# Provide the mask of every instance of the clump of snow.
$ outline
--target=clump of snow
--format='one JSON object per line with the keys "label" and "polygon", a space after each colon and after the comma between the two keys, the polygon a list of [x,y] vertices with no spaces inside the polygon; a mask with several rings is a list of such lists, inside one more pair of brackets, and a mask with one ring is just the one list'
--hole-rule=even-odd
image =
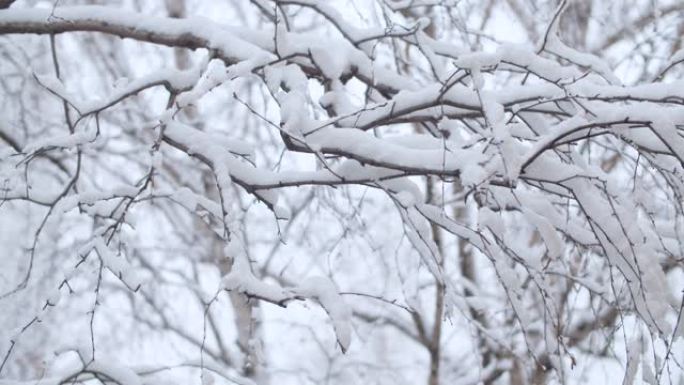
{"label": "clump of snow", "polygon": [[351,320],[352,314],[350,309],[345,303],[334,284],[330,279],[320,276],[307,278],[295,289],[296,293],[305,297],[315,299],[323,307],[330,317],[337,337],[337,340],[341,348],[343,353],[347,351],[351,342]]}

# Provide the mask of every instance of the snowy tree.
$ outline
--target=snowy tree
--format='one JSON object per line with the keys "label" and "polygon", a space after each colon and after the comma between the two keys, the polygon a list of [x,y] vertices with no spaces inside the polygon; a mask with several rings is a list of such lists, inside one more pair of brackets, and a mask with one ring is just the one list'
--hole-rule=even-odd
{"label": "snowy tree", "polygon": [[200,1],[0,0],[0,384],[46,383],[183,384],[535,384],[623,383],[684,384],[684,80],[684,5],[681,1],[519,0],[256,0]]}

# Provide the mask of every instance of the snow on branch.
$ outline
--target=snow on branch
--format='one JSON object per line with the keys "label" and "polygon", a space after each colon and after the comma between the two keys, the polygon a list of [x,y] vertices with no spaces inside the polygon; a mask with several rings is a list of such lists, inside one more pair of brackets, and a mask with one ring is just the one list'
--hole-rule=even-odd
{"label": "snow on branch", "polygon": [[[477,326],[476,344],[490,385],[504,373],[529,364],[536,376],[545,378],[551,368],[561,378],[579,350],[592,348],[590,338],[608,328],[624,327],[629,316],[668,350],[683,332],[682,307],[671,272],[681,268],[684,236],[684,82],[674,77],[684,60],[684,51],[673,45],[660,66],[646,65],[637,82],[626,81],[615,63],[563,36],[562,23],[575,8],[572,2],[562,1],[542,24],[527,31],[537,45],[502,42],[468,29],[436,32],[442,1],[389,1],[377,3],[378,21],[357,20],[331,2],[311,0],[255,0],[244,6],[250,18],[235,26],[199,17],[167,17],[104,6],[12,7],[0,10],[0,32],[4,39],[25,39],[14,35],[49,35],[51,51],[34,66],[16,42],[3,47],[3,113],[14,118],[0,125],[0,208],[20,212],[33,236],[29,246],[16,242],[29,258],[19,259],[20,282],[0,298],[14,298],[49,273],[34,264],[79,245],[79,261],[58,288],[63,289],[84,264],[92,261],[99,267],[90,315],[91,335],[105,268],[129,289],[140,294],[143,273],[165,282],[166,266],[144,252],[153,243],[164,256],[166,244],[180,243],[195,275],[184,282],[200,300],[205,273],[194,264],[208,261],[221,272],[221,289],[284,307],[295,301],[314,300],[327,312],[343,354],[349,350],[355,318],[393,325],[430,352],[439,367],[442,320],[456,311]],[[306,211],[310,202],[322,202],[342,224],[342,239],[373,238],[366,228],[364,198],[371,189],[375,205],[386,209],[373,226],[386,226],[387,234],[401,234],[395,257],[369,240],[376,264],[393,267],[387,282],[405,295],[411,320],[378,320],[344,302],[337,288],[338,274],[353,282],[355,274],[328,267],[330,278],[315,276],[292,284],[272,271],[290,232],[298,232],[293,245],[309,251],[309,238],[322,243],[335,226],[318,226],[316,214]],[[84,376],[125,384],[140,384],[137,374],[96,362],[80,367],[71,380]],[[128,58],[132,48],[83,43],[81,35],[100,37],[92,31],[145,43],[141,58]],[[204,353],[205,341],[172,326],[150,298],[144,297],[164,326]],[[633,381],[645,345],[635,337],[628,344],[626,380]],[[120,74],[145,61],[159,66],[111,88],[109,73]],[[217,331],[210,356],[236,364]],[[250,327],[238,324],[238,334],[252,327],[256,305],[233,303]],[[424,293],[436,296],[434,315],[424,316],[419,302]],[[240,336],[248,364],[259,354]],[[150,229],[136,229],[133,223],[139,209],[146,224]],[[175,48],[161,54],[148,50],[150,44]],[[303,277],[311,277],[313,269],[292,269]],[[93,90],[101,84],[85,75],[102,76],[103,90]],[[77,53],[77,58],[61,58],[62,51]],[[512,14],[525,12],[513,4]],[[201,50],[191,58],[186,50]]]}

